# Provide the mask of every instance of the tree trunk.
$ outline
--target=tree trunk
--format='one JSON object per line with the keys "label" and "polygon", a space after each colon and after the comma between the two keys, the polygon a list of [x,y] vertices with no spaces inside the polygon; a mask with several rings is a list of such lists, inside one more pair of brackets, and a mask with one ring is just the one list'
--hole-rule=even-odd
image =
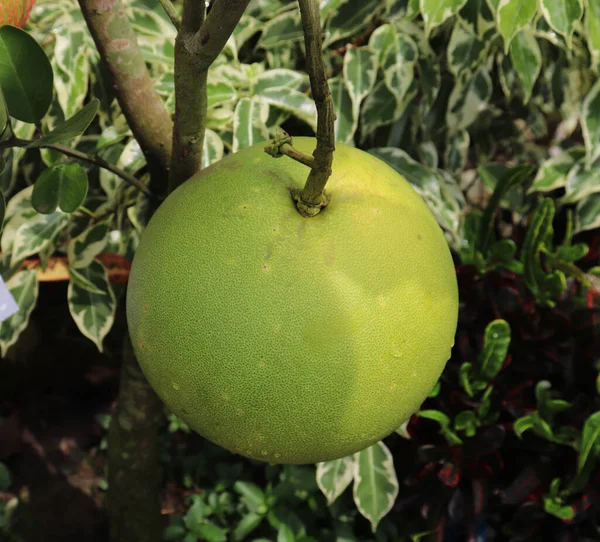
{"label": "tree trunk", "polygon": [[110,542],[160,542],[164,525],[160,510],[160,482],[158,429],[163,418],[163,405],[144,377],[134,355],[128,333],[126,335],[123,353],[119,395],[116,410],[111,421],[108,437],[108,458],[109,462],[108,489],[108,510],[110,525]]}

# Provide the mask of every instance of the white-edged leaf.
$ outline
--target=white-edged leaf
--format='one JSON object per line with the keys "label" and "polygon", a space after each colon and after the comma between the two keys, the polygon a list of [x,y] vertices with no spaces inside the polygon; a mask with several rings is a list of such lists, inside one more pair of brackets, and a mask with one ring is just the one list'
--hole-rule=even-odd
{"label": "white-edged leaf", "polygon": [[578,203],[575,212],[575,227],[574,232],[577,233],[600,228],[600,194],[592,194],[592,195]]}
{"label": "white-edged leaf", "polygon": [[496,12],[496,20],[498,28],[504,40],[504,49],[506,54],[508,54],[510,44],[514,36],[521,30],[529,25],[538,10],[537,2],[534,0],[499,0],[498,6]]}
{"label": "white-edged leaf", "polygon": [[303,37],[299,11],[297,9],[285,12],[273,18],[264,26],[261,37],[258,45],[264,48],[269,48],[279,46],[283,43],[287,42],[300,40]]}
{"label": "white-edged leaf", "polygon": [[70,313],[82,334],[94,342],[101,353],[103,340],[110,330],[114,322],[116,307],[116,300],[104,266],[95,259],[89,267],[76,270],[88,281],[94,285],[95,289],[102,292],[101,294],[92,292],[71,281],[68,288],[68,301]]}
{"label": "white-edged leaf", "polygon": [[369,46],[357,47],[349,45],[344,57],[343,72],[343,76],[354,107],[354,117],[358,119],[361,102],[369,93],[373,89],[377,76],[377,71],[378,65],[376,52],[372,50]]}
{"label": "white-edged leaf", "polygon": [[368,44],[370,48],[378,54],[378,62],[382,64],[388,47],[390,47],[394,40],[396,35],[396,30],[392,24],[386,23],[376,28],[370,36]]}
{"label": "white-edged leaf", "polygon": [[102,252],[106,246],[108,239],[109,225],[101,223],[92,226],[70,240],[67,246],[67,254],[70,267],[74,269],[80,269],[90,266],[98,254]]}
{"label": "white-edged leaf", "polygon": [[61,231],[67,226],[69,218],[68,214],[61,211],[55,211],[54,213],[48,214],[38,214],[21,224],[15,234],[12,247],[11,260],[13,264],[22,261],[26,258],[41,251],[54,241]]}
{"label": "white-edged leaf", "polygon": [[580,120],[583,134],[586,151],[586,164],[588,168],[600,155],[600,81],[599,79],[585,97],[582,104]]}
{"label": "white-edged leaf", "polygon": [[470,143],[470,133],[466,130],[462,130],[452,136],[448,135],[444,156],[444,161],[445,169],[451,173],[457,174],[464,170],[467,163]]}
{"label": "white-edged leaf", "polygon": [[31,201],[33,185],[20,191],[11,198],[7,203],[5,215],[5,221],[0,244],[0,248],[3,254],[11,254],[15,235],[21,225],[38,214],[33,207]]}
{"label": "white-edged leaf", "polygon": [[355,109],[353,105],[352,100],[343,78],[339,76],[328,82],[332,98],[336,118],[334,122],[335,140],[338,141],[348,143],[352,142],[358,123],[358,119],[355,115]]}
{"label": "white-edged leaf", "polygon": [[580,147],[574,147],[549,158],[542,163],[527,193],[540,192],[549,192],[566,186],[568,174],[575,165],[577,161],[585,156],[585,151]]}
{"label": "white-edged leaf", "polygon": [[482,68],[473,75],[467,72],[463,72],[455,81],[454,87],[450,95],[446,117],[446,122],[448,126],[450,135],[456,134],[461,130],[468,128],[488,106],[489,100],[492,94],[493,86],[491,78],[486,68]]}
{"label": "white-edged leaf", "polygon": [[202,169],[213,163],[221,159],[224,154],[224,145],[222,140],[217,133],[209,129],[206,129],[202,157]]}
{"label": "white-edged leaf", "polygon": [[317,484],[327,499],[330,506],[344,491],[350,484],[354,477],[354,456],[347,456],[336,460],[318,463],[316,470],[316,478]]}
{"label": "white-edged leaf", "polygon": [[600,193],[600,165],[597,160],[590,169],[586,169],[583,164],[579,164],[570,171],[567,180],[565,188],[565,194],[560,200],[560,205],[576,203],[588,197],[592,194]]}
{"label": "white-edged leaf", "polygon": [[267,89],[281,87],[294,88],[292,89],[298,90],[307,80],[307,76],[300,72],[283,68],[277,68],[262,72],[254,81],[253,89],[255,96]]}
{"label": "white-edged leaf", "polygon": [[448,19],[458,13],[462,7],[466,4],[467,0],[420,0],[420,9],[425,25],[426,34],[429,35],[432,29],[440,25]]}
{"label": "white-edged leaf", "polygon": [[38,294],[38,284],[35,270],[23,270],[12,276],[6,283],[8,289],[14,298],[18,306],[18,311],[7,319],[0,323],[0,350],[3,357],[5,356],[10,346],[16,342],[21,332],[24,331],[28,324],[30,316],[35,306]]}
{"label": "white-edged leaf", "polygon": [[281,87],[266,89],[260,94],[260,99],[270,105],[290,113],[299,119],[307,123],[312,129],[316,131],[317,116],[316,107],[313,99],[312,99],[305,94],[293,88]]}
{"label": "white-edged leaf", "polygon": [[326,46],[335,41],[351,35],[355,35],[360,29],[368,25],[373,18],[381,11],[384,6],[380,0],[350,0],[339,7],[336,14],[331,19],[328,26],[328,32],[323,43]]}
{"label": "white-edged leaf", "polygon": [[218,81],[216,82],[209,82],[207,85],[207,93],[208,107],[211,108],[221,104],[233,101],[237,94],[237,93],[234,87],[228,83],[223,81]]}
{"label": "white-edged leaf", "polygon": [[447,56],[448,68],[451,73],[456,76],[465,70],[472,71],[477,68],[481,61],[487,51],[489,43],[464,29],[462,25],[457,24],[453,28],[447,50]]}
{"label": "white-edged leaf", "polygon": [[583,0],[539,0],[541,10],[544,17],[551,28],[566,38],[567,44],[571,43],[573,33],[583,14]]}
{"label": "white-edged leaf", "polygon": [[268,139],[268,130],[266,124],[269,112],[269,105],[258,97],[240,99],[236,106],[233,121],[233,152],[237,151],[254,144]]}
{"label": "white-edged leaf", "polygon": [[525,105],[529,100],[532,94],[533,88],[541,70],[542,64],[542,54],[536,38],[531,29],[524,29],[515,35],[510,45],[510,57],[514,68],[523,86],[524,92],[523,101]]}
{"label": "white-edged leaf", "polygon": [[385,444],[381,441],[355,455],[355,463],[353,493],[354,501],[360,513],[370,521],[374,533],[379,522],[391,509],[399,492],[399,486],[393,462],[393,457]]}
{"label": "white-edged leaf", "polygon": [[418,59],[418,49],[416,44],[410,36],[397,33],[391,45],[387,48],[383,58],[384,79],[387,86],[390,91],[396,98],[398,104],[402,103],[413,81],[415,65]]}

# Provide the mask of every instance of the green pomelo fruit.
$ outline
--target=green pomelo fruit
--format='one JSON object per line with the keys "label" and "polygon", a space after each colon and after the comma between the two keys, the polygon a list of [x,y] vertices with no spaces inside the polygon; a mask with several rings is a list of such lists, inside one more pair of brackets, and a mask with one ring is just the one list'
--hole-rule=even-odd
{"label": "green pomelo fruit", "polygon": [[[232,452],[275,463],[313,463],[343,457],[368,447],[394,431],[418,409],[438,379],[450,355],[457,323],[458,305],[457,282],[451,254],[441,230],[425,203],[406,181],[382,161],[362,151],[337,142],[328,190],[332,198],[328,207],[315,218],[304,218],[297,212],[289,191],[304,186],[309,168],[287,157],[272,158],[263,151],[263,143],[225,157],[179,187],[163,202],[144,231],[132,265],[127,300],[127,317],[135,353],[149,382],[169,408],[201,435]],[[294,138],[294,146],[309,155],[315,149],[314,138]]]}

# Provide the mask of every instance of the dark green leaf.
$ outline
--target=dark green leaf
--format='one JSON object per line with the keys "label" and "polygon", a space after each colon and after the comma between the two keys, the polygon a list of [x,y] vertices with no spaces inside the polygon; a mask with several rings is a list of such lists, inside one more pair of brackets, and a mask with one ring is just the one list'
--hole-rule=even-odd
{"label": "dark green leaf", "polygon": [[35,210],[43,214],[52,214],[58,207],[65,212],[72,213],[85,201],[88,189],[88,182],[87,175],[84,169],[76,163],[54,165],[42,173],[35,183],[32,196],[32,204]]}
{"label": "dark green leaf", "polygon": [[240,541],[244,540],[244,538],[258,527],[262,521],[264,517],[263,515],[251,512],[242,517],[241,521],[238,523],[233,532],[233,541]]}
{"label": "dark green leaf", "polygon": [[45,52],[32,36],[23,30],[9,25],[0,27],[0,86],[3,90],[10,115],[19,120],[30,123],[38,122],[44,117],[50,106],[53,94],[53,75],[52,68]]}
{"label": "dark green leaf", "polygon": [[4,463],[0,462],[0,491],[4,491],[8,490],[12,482],[11,480],[11,476],[10,472]]}
{"label": "dark green leaf", "polygon": [[54,130],[31,143],[28,147],[33,148],[64,143],[69,141],[83,134],[90,124],[98,112],[99,104],[98,99],[94,98],[88,104],[69,119],[55,128]]}
{"label": "dark green leaf", "polygon": [[495,259],[502,261],[510,261],[515,255],[517,248],[516,243],[511,239],[504,239],[491,244],[489,252],[489,257]]}
{"label": "dark green leaf", "polygon": [[164,530],[163,535],[163,540],[168,541],[174,541],[182,539],[186,535],[187,531],[184,526],[180,525],[170,525]]}

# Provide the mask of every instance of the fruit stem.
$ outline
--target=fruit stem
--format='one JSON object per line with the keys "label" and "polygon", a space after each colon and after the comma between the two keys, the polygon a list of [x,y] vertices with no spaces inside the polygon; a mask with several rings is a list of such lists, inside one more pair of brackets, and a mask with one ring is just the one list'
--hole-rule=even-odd
{"label": "fruit stem", "polygon": [[324,189],[332,171],[333,153],[335,149],[335,140],[334,125],[335,117],[331,93],[328,85],[323,61],[320,13],[319,2],[315,0],[298,0],[302,22],[306,55],[306,70],[309,76],[312,94],[317,110],[317,130],[316,135],[317,145],[313,155],[314,159],[304,189],[292,192],[299,211],[304,216],[315,216],[328,204],[329,198]]}

